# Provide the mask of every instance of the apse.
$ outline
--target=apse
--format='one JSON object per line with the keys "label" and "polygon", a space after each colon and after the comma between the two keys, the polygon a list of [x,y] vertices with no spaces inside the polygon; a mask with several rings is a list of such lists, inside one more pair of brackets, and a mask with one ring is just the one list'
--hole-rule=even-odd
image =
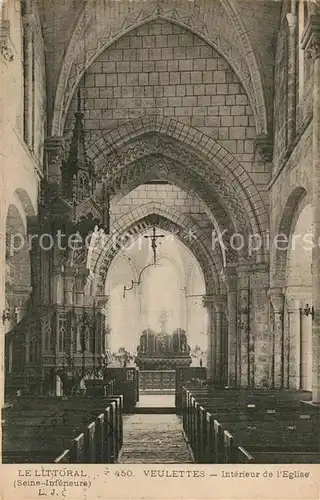
{"label": "apse", "polygon": [[135,357],[141,334],[148,329],[156,334],[171,335],[176,329],[185,330],[192,359],[192,365],[197,365],[201,361],[205,365],[207,342],[207,324],[206,311],[202,303],[202,297],[205,293],[205,285],[203,276],[200,266],[195,257],[189,250],[174,234],[156,227],[154,233],[162,237],[156,241],[156,262],[154,266],[154,255],[150,239],[153,233],[153,228],[140,234],[125,247],[121,249],[115,258],[108,273],[106,285],[106,292],[109,296],[108,328],[110,332],[108,337],[108,346],[114,354],[123,348]]}

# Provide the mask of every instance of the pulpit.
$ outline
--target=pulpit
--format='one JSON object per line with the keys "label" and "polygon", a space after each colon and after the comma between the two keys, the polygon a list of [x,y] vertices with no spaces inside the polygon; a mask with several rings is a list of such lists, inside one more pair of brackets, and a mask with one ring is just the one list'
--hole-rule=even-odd
{"label": "pulpit", "polygon": [[148,391],[152,392],[157,391],[175,391],[175,370],[180,367],[188,367],[191,363],[190,348],[187,342],[186,332],[180,328],[170,334],[161,332],[157,333],[149,329],[142,332],[139,345],[137,349],[136,364],[140,370],[140,389],[143,391]]}

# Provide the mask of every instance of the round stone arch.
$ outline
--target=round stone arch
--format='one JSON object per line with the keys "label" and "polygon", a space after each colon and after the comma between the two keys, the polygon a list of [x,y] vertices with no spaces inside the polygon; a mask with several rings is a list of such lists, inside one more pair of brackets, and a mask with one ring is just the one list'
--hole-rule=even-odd
{"label": "round stone arch", "polygon": [[[176,0],[177,6],[172,5],[172,0],[166,6],[163,1],[161,7],[155,1],[142,8],[135,8],[134,4],[122,5],[121,10],[116,2],[100,5],[101,9],[99,23],[94,15],[97,0],[88,0],[81,13],[70,41],[60,71],[55,96],[55,101],[51,128],[53,136],[62,135],[67,112],[73,95],[84,73],[97,58],[104,51],[113,43],[131,31],[144,24],[160,19],[177,25],[193,33],[214,48],[228,63],[239,78],[246,92],[252,107],[255,118],[257,135],[267,134],[268,130],[265,98],[261,75],[254,51],[246,29],[241,20],[241,16],[238,8],[232,0],[224,0],[211,6],[209,2],[195,11],[191,2]],[[84,42],[84,32],[91,34],[91,39],[86,41],[87,46],[85,51]],[[238,40],[236,48],[233,40]]]}
{"label": "round stone arch", "polygon": [[[95,163],[98,173],[102,177],[108,164],[108,172],[111,176],[118,172],[124,171],[132,162],[151,154],[163,156],[183,165],[187,165],[207,182],[207,185],[219,189],[221,205],[229,215],[229,220],[233,221],[234,230],[240,232],[246,239],[250,233],[260,234],[264,243],[268,227],[268,213],[258,190],[248,173],[234,157],[216,141],[198,130],[171,118],[157,116],[136,119],[106,133],[88,146],[88,154]],[[263,245],[257,257],[262,262],[267,253]]]}
{"label": "round stone arch", "polygon": [[208,243],[199,226],[189,217],[185,214],[171,208],[164,207],[158,202],[151,202],[124,215],[115,222],[112,235],[100,238],[99,242],[93,250],[90,265],[90,270],[99,280],[100,289],[103,288],[106,276],[111,263],[121,247],[143,232],[149,229],[154,225],[165,231],[173,233],[192,253],[200,265],[205,280],[206,290],[207,294],[216,294],[221,292],[220,274],[222,270],[222,259],[215,261],[213,254],[208,247]]}
{"label": "round stone arch", "polygon": [[[10,320],[5,325],[6,330],[8,331],[15,326],[15,319],[19,322],[26,313],[29,306],[30,295],[32,291],[32,276],[31,271],[30,248],[28,238],[28,225],[29,219],[35,216],[35,211],[27,192],[22,189],[17,189],[9,199],[9,203],[7,208],[6,225],[6,245],[4,293],[6,300],[6,306],[10,312]],[[15,311],[16,318],[14,318],[13,311]]]}
{"label": "round stone arch", "polygon": [[283,245],[279,244],[279,248],[275,248],[275,254],[274,265],[272,271],[272,285],[275,286],[284,287],[286,283],[287,260],[288,254],[288,247],[291,242],[291,234],[295,224],[298,219],[300,214],[303,209],[309,202],[309,197],[307,191],[302,187],[298,185],[290,194],[283,210],[278,230],[276,234],[285,235],[286,240]]}
{"label": "round stone arch", "polygon": [[22,220],[24,221],[25,229],[27,231],[28,220],[36,216],[36,210],[32,202],[28,193],[25,189],[21,188],[17,188],[11,195],[8,200],[8,205],[14,205],[19,212]]}

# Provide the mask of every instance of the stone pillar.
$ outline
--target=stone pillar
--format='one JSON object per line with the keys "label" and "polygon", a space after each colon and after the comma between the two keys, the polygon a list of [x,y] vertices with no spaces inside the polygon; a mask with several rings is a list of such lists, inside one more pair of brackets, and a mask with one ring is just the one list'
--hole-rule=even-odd
{"label": "stone pillar", "polygon": [[285,333],[284,352],[284,386],[291,389],[300,389],[300,354],[301,356],[300,347],[301,339],[300,310],[301,302],[299,297],[289,296],[286,298],[287,328]]}
{"label": "stone pillar", "polygon": [[[313,236],[315,242],[320,242],[320,15],[311,15],[301,41],[302,48],[306,50],[308,57],[312,57],[314,70],[313,81],[313,158],[312,181]],[[314,316],[312,328],[312,345],[313,377],[312,387],[313,397],[313,402],[320,403],[320,244],[314,244],[312,251],[312,296],[314,311]]]}
{"label": "stone pillar", "polygon": [[207,347],[207,375],[209,379],[214,379],[216,371],[215,364],[215,342],[214,319],[215,321],[213,296],[208,296],[203,296],[203,306],[206,308],[208,316],[207,329],[208,340]]}
{"label": "stone pillar", "polygon": [[226,312],[227,310],[227,295],[214,295],[215,321],[215,331],[214,336],[215,344],[214,355],[215,377],[214,377],[216,382],[226,385],[227,381],[227,375],[228,367],[227,362],[228,358],[227,345]]}
{"label": "stone pillar", "polygon": [[227,323],[228,353],[228,372],[227,385],[231,387],[236,387],[238,382],[237,377],[238,352],[237,347],[237,276],[235,268],[226,268],[226,282],[228,290],[227,299],[227,315],[228,319]]}
{"label": "stone pillar", "polygon": [[23,22],[24,52],[23,56],[24,60],[24,131],[24,139],[30,151],[34,152],[34,131],[33,127],[34,109],[35,104],[34,101],[34,94],[33,90],[34,82],[33,74],[34,56],[34,32],[36,24],[35,19],[33,14],[29,13],[23,16]]}
{"label": "stone pillar", "polygon": [[282,288],[273,288],[268,292],[273,309],[273,343],[272,356],[273,360],[272,365],[272,387],[277,388],[283,388],[283,323],[284,301],[283,291]]}
{"label": "stone pillar", "polygon": [[296,4],[296,0],[292,0],[292,5],[291,12],[286,15],[289,29],[288,32],[288,122],[287,120],[288,131],[287,142],[289,151],[293,146],[296,130],[296,62],[297,40],[297,25]]}
{"label": "stone pillar", "polygon": [[270,368],[272,359],[271,352],[271,344],[269,322],[270,324],[269,307],[269,299],[267,294],[269,287],[269,265],[260,263],[251,265],[250,284],[249,320],[251,325],[249,339],[249,385],[255,387],[270,387]]}
{"label": "stone pillar", "polygon": [[61,181],[61,168],[64,158],[65,142],[64,137],[55,136],[45,138],[45,173],[47,176],[49,183],[55,184],[60,187]]}
{"label": "stone pillar", "polygon": [[237,330],[238,334],[237,339],[238,344],[237,375],[238,383],[241,387],[245,387],[249,386],[249,353],[250,331],[251,328],[250,321],[250,271],[248,267],[240,267],[238,270],[238,282],[237,305]]}

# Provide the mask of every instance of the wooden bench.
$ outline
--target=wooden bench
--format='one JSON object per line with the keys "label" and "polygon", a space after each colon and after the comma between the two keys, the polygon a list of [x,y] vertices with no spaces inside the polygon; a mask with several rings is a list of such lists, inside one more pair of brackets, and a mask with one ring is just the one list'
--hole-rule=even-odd
{"label": "wooden bench", "polygon": [[[303,455],[307,457],[311,451],[312,457],[317,453],[320,454],[319,439],[319,429],[316,422],[304,422],[294,426],[282,422],[274,423],[257,423],[245,426],[243,423],[234,423],[231,428],[224,430],[222,435],[222,427],[220,423],[216,421],[217,427],[215,430],[219,437],[216,442],[219,449],[218,456],[222,463],[239,463],[239,445],[248,452],[255,461],[260,460],[260,463],[273,463],[274,457],[278,454],[282,454],[282,458],[297,453],[300,459]],[[262,458],[262,454],[266,454],[267,462],[261,462]],[[309,463],[307,458],[303,463]],[[254,453],[261,453],[259,456]]]}
{"label": "wooden bench", "polygon": [[[298,401],[282,401],[277,399],[271,398],[271,400],[266,399],[262,402],[257,399],[254,403],[250,402],[245,399],[237,401],[236,399],[232,400],[226,399],[208,397],[201,394],[199,395],[196,390],[191,393],[187,389],[183,399],[183,424],[185,432],[192,443],[199,424],[199,407],[202,411],[206,410],[215,415],[225,414],[226,418],[234,419],[235,413],[238,419],[250,419],[271,420],[275,418],[295,421],[297,419],[308,419],[313,418],[312,413],[305,413]],[[205,418],[200,416],[204,422]]]}
{"label": "wooden bench", "polygon": [[[183,419],[184,429],[193,450],[196,461],[204,463],[224,462],[223,432],[214,419],[219,419],[224,422],[231,422],[241,423],[245,426],[270,422],[274,425],[279,421],[284,425],[290,426],[297,424],[306,428],[304,424],[313,421],[313,431],[319,428],[319,421],[316,415],[311,412],[307,413],[305,407],[301,407],[300,402],[298,398],[291,400],[287,399],[283,401],[280,397],[282,393],[278,391],[269,397],[264,390],[262,402],[259,398],[261,391],[257,390],[255,394],[251,391],[250,400],[248,404],[248,391],[242,391],[241,397],[238,395],[226,398],[225,392],[219,390],[219,396],[212,397],[212,393],[207,397],[208,391],[196,388],[191,391],[185,388],[182,393]],[[248,451],[240,447],[239,458],[240,463],[248,463],[253,460]],[[224,393],[224,398],[219,397]],[[256,402],[252,402],[254,396]]]}
{"label": "wooden bench", "polygon": [[123,400],[122,396],[112,396],[99,398],[83,396],[65,397],[61,398],[57,397],[38,397],[31,396],[27,397],[17,398],[12,407],[5,412],[4,417],[7,415],[11,417],[15,414],[24,415],[28,418],[33,413],[35,406],[40,406],[41,410],[41,414],[50,416],[52,419],[52,425],[56,425],[61,420],[63,424],[68,420],[74,418],[75,413],[82,411],[83,414],[87,413],[90,419],[102,411],[109,403],[114,402],[116,406],[115,413],[112,417],[112,424],[118,435],[118,444],[121,448],[123,441]]}
{"label": "wooden bench", "polygon": [[[82,397],[60,398],[43,398],[29,397],[21,398],[7,411],[4,426],[3,453],[6,461],[16,461],[15,457],[20,456],[19,460],[25,461],[26,457],[21,455],[21,448],[17,442],[24,442],[24,450],[40,458],[44,455],[46,460],[51,462],[56,459],[60,448],[63,454],[65,448],[69,450],[68,459],[82,460],[81,453],[73,451],[72,439],[78,438],[79,430],[83,429],[84,448],[83,459],[86,463],[94,463],[98,462],[111,463],[115,461],[121,448],[123,436],[122,421],[122,397],[99,398],[98,402],[93,398]],[[36,402],[42,405],[42,415],[34,414],[31,408]],[[55,439],[57,435],[60,441],[58,445]],[[30,437],[26,442],[26,433]],[[54,428],[54,436],[52,436],[52,428]],[[32,457],[26,458],[33,461]]]}

